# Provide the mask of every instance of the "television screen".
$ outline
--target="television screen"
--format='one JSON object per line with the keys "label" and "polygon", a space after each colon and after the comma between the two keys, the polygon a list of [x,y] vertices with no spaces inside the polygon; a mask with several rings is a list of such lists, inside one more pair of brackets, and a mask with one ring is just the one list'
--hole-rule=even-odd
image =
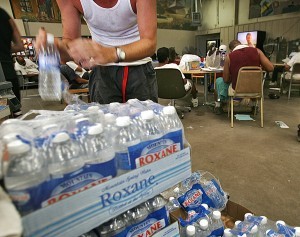
{"label": "television screen", "polygon": [[238,39],[241,43],[242,44],[254,47],[256,47],[257,43],[258,31],[250,31],[248,32],[238,32],[237,35],[237,41]]}

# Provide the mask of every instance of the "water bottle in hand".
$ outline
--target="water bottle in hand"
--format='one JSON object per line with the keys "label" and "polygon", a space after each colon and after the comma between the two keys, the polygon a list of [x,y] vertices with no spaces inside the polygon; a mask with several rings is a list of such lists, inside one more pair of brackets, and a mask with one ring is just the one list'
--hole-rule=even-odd
{"label": "water bottle in hand", "polygon": [[54,101],[60,101],[62,97],[62,87],[60,71],[60,58],[59,53],[54,44],[54,35],[47,33],[47,44],[46,48],[42,48],[39,55],[39,94],[43,100]]}

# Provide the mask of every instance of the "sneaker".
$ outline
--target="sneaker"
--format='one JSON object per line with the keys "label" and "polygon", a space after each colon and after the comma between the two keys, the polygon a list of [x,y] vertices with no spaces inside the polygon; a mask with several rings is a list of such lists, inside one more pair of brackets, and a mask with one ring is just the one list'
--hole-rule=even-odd
{"label": "sneaker", "polygon": [[276,81],[272,82],[274,81],[270,81],[269,84],[269,86],[277,86],[277,82]]}
{"label": "sneaker", "polygon": [[198,98],[192,98],[191,102],[192,102],[193,107],[198,107]]}
{"label": "sneaker", "polygon": [[14,118],[20,117],[22,114],[23,116],[22,111],[17,111],[19,112],[14,112],[13,115]]}
{"label": "sneaker", "polygon": [[219,115],[223,114],[223,110],[222,107],[215,107],[214,109],[214,113],[217,115]]}

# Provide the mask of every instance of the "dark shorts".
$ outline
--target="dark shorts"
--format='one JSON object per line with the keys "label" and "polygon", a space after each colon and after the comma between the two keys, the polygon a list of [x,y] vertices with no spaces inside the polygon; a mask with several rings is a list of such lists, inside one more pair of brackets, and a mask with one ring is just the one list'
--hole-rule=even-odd
{"label": "dark shorts", "polygon": [[[90,97],[92,102],[97,102],[101,104],[108,104],[112,102],[118,102],[122,103],[122,87],[124,67],[122,66],[97,66],[93,68],[90,75],[89,86]],[[130,99],[136,98],[142,101],[149,99],[155,102],[158,102],[158,92],[156,76],[155,71],[150,61],[149,63],[143,65],[133,66],[129,66],[128,75],[128,79],[126,89],[126,95],[125,97],[126,101]]]}

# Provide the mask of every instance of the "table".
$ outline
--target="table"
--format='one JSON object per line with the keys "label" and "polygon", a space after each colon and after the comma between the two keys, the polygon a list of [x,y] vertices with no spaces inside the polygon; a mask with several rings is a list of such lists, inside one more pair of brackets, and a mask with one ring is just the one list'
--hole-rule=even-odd
{"label": "table", "polygon": [[204,74],[204,105],[209,105],[208,101],[207,100],[208,89],[207,88],[208,84],[207,75],[209,74],[213,74],[214,76],[214,84],[215,86],[216,78],[216,74],[222,72],[223,72],[223,70],[222,68],[218,69],[203,68],[203,69],[185,70],[182,71],[183,74],[189,74],[193,76],[193,74]]}

